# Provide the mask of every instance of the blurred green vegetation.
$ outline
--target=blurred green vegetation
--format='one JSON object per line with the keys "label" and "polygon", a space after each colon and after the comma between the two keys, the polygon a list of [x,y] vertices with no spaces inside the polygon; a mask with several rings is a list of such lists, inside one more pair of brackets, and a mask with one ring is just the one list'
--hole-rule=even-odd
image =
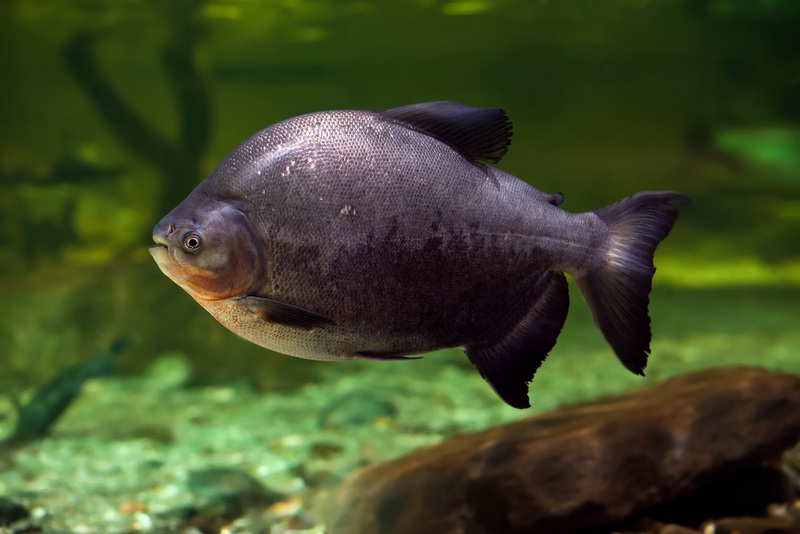
{"label": "blurred green vegetation", "polygon": [[[229,334],[158,271],[146,251],[153,225],[243,139],[274,122],[309,111],[346,108],[379,109],[428,100],[448,100],[506,109],[515,126],[512,148],[500,166],[543,190],[564,192],[567,211],[588,211],[643,189],[678,189],[694,198],[658,254],[656,284],[702,291],[745,291],[744,308],[759,309],[765,296],[752,288],[800,286],[800,43],[800,3],[790,0],[180,0],[165,2],[154,0],[7,0],[0,3],[0,179],[0,348],[3,360],[0,386],[32,384],[59,368],[92,355],[118,333],[133,333],[142,341],[122,359],[125,372],[139,371],[158,354],[175,349],[190,354],[197,367],[197,381],[226,380],[249,371],[261,388],[286,387],[314,378],[323,364],[274,356]],[[696,339],[698,325],[686,325],[686,340]],[[702,302],[689,311],[702,314]]]}

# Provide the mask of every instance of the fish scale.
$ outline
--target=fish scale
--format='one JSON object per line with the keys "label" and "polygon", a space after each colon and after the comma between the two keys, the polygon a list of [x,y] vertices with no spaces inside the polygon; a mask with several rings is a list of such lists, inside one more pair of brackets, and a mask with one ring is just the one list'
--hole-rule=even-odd
{"label": "fish scale", "polygon": [[624,365],[641,374],[649,352],[650,331],[647,310],[655,247],[668,233],[686,196],[673,192],[643,192],[594,212],[573,214],[558,208],[562,196],[541,192],[516,177],[480,161],[497,162],[506,153],[512,131],[503,110],[476,108],[449,102],[433,102],[374,112],[352,110],[317,112],[289,119],[258,132],[234,149],[196,189],[156,226],[151,251],[161,270],[231,331],[259,345],[293,356],[319,360],[392,359],[459,346],[503,400],[515,407],[528,407],[527,384],[554,344],[567,314],[568,300],[565,271],[575,279],[599,327]]}

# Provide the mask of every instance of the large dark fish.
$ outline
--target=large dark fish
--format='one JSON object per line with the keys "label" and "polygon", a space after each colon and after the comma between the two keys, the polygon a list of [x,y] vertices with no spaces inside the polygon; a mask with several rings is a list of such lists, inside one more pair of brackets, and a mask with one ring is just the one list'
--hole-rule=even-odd
{"label": "large dark fish", "polygon": [[540,192],[517,178],[479,161],[497,163],[507,150],[512,127],[503,110],[474,108],[450,102],[432,102],[376,112],[348,110],[312,113],[280,122],[253,135],[233,150],[197,188],[155,227],[152,254],[162,271],[231,331],[257,344],[293,356],[318,360],[393,359],[450,347],[463,347],[472,363],[506,403],[519,408],[528,407],[527,384],[555,343],[568,311],[566,271],[574,278],[599,328],[626,368],[640,375],[645,368],[651,336],[647,306],[654,268],[652,260],[656,245],[668,234],[686,197],[678,192],[642,192],[593,212],[573,214],[558,208],[562,196]]}

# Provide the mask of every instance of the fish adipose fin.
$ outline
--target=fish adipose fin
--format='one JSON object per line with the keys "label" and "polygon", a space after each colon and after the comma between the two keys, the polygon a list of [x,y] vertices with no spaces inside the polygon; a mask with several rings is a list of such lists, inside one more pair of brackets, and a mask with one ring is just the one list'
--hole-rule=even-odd
{"label": "fish adipose fin", "polygon": [[563,195],[560,193],[555,193],[551,194],[547,194],[547,200],[551,205],[558,206],[563,202]]}
{"label": "fish adipose fin", "polygon": [[380,111],[378,113],[415,127],[448,144],[472,160],[493,163],[499,162],[509,148],[512,131],[512,124],[502,109],[486,108],[477,108],[453,102],[440,101],[409,105]]}
{"label": "fish adipose fin", "polygon": [[657,246],[671,230],[678,214],[678,206],[687,204],[690,198],[678,192],[664,191],[660,192],[640,192],[611,205],[599,209],[594,212],[608,226],[611,244],[607,253],[607,261],[601,268],[574,279],[582,296],[589,306],[595,323],[624,366],[636,375],[643,375],[650,349],[651,333],[648,311],[649,297],[654,273],[653,256]]}
{"label": "fish adipose fin", "polygon": [[266,298],[254,296],[247,296],[237,300],[252,313],[258,316],[263,320],[272,323],[308,330],[319,327],[331,326],[335,323],[323,316],[305,309],[278,301]]}
{"label": "fish adipose fin", "polygon": [[540,296],[526,315],[517,325],[500,340],[489,346],[478,345],[466,347],[466,353],[473,365],[503,401],[515,408],[528,408],[530,404],[528,397],[528,384],[554,345],[566,319],[569,303],[567,282],[563,273],[547,272],[540,278],[536,292]]}

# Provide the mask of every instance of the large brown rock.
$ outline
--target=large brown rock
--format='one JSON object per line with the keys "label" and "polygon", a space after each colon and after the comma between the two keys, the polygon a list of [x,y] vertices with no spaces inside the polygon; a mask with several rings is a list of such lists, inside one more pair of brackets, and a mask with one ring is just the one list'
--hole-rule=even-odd
{"label": "large brown rock", "polygon": [[414,452],[389,463],[363,469],[346,482],[331,504],[334,512],[329,523],[332,534],[564,533],[613,523],[659,503],[676,498],[718,478],[776,456],[800,439],[800,377],[757,369],[737,367],[714,369],[683,376],[616,398],[565,408],[476,434],[461,436]]}

